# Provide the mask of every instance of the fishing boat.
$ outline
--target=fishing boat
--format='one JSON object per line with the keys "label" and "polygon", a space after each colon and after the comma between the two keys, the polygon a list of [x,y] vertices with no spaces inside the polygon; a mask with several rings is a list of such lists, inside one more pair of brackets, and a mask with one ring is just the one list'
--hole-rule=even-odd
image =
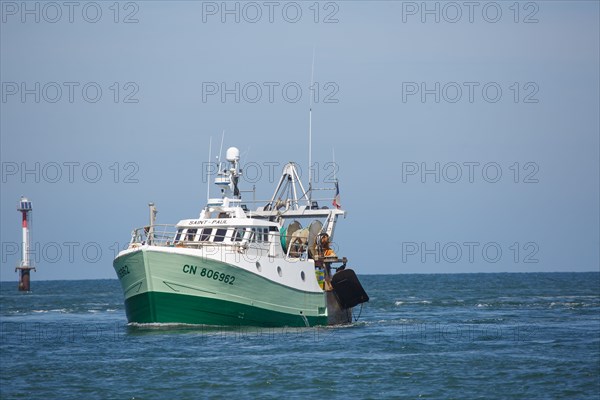
{"label": "fishing boat", "polygon": [[333,196],[331,205],[319,205],[319,201],[313,200],[310,179],[308,191],[304,189],[295,162],[284,165],[281,177],[271,199],[250,209],[251,202],[243,200],[238,184],[242,175],[239,149],[232,147],[226,150],[227,167],[218,170],[214,182],[222,193],[220,198],[208,199],[198,218],[184,219],[173,225],[156,224],[156,207],[150,202],[150,225],[134,230],[128,248],[118,254],[113,264],[124,293],[126,314],[129,323],[178,323],[226,326],[262,326],[266,327],[297,326],[301,327],[345,324],[353,322],[353,307],[370,300],[353,270],[347,266],[347,259],[336,255],[329,244],[333,239],[338,218],[347,215]]}

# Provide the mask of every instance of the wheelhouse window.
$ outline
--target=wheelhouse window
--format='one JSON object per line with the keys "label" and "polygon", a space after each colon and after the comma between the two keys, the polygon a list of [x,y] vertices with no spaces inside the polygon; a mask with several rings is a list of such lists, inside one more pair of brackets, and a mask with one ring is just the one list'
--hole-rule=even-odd
{"label": "wheelhouse window", "polygon": [[213,228],[205,228],[201,230],[200,241],[206,242],[209,241]]}
{"label": "wheelhouse window", "polygon": [[180,240],[183,230],[184,229],[180,228],[177,231],[177,233],[175,237],[174,242],[178,242]]}
{"label": "wheelhouse window", "polygon": [[243,239],[246,229],[242,227],[237,227],[239,228],[235,228],[233,235],[233,241],[236,242],[241,242]]}
{"label": "wheelhouse window", "polygon": [[252,234],[251,241],[254,242],[260,243],[264,242],[268,242],[268,235],[269,229],[266,227],[259,227],[257,228],[252,228]]}
{"label": "wheelhouse window", "polygon": [[186,239],[188,241],[194,241],[195,235],[196,237],[197,229],[193,228],[195,229],[189,229],[187,230]]}
{"label": "wheelhouse window", "polygon": [[214,239],[214,242],[223,242],[226,236],[227,229],[225,228],[220,228],[216,230],[216,231]]}

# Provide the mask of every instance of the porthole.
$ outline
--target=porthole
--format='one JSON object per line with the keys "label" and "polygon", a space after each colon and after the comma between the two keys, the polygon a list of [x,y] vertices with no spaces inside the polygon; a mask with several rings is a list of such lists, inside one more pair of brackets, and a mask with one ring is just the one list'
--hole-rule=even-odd
{"label": "porthole", "polygon": [[256,265],[257,270],[260,272],[261,270],[261,264],[257,261],[255,265]]}
{"label": "porthole", "polygon": [[277,272],[280,277],[282,276],[282,270],[280,266],[277,267]]}
{"label": "porthole", "polygon": [[303,282],[304,280],[305,282],[305,272],[303,271],[302,270],[300,275]]}

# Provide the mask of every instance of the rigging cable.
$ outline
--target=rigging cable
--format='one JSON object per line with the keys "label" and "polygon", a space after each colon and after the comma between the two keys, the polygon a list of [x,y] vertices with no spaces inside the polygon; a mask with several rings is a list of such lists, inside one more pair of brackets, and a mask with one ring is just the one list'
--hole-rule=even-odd
{"label": "rigging cable", "polygon": [[357,316],[354,320],[354,322],[357,322],[360,317],[362,313],[364,303],[361,303],[361,305],[358,317]]}

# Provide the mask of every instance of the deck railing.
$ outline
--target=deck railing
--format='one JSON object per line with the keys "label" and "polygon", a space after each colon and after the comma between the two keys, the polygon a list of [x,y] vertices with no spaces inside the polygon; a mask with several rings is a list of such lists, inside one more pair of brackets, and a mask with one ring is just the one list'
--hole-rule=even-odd
{"label": "deck railing", "polygon": [[147,226],[135,229],[132,234],[130,245],[135,244],[151,244],[157,246],[170,246],[174,244],[177,232],[177,226],[173,224],[156,224],[151,226]]}
{"label": "deck railing", "polygon": [[[177,225],[169,224],[155,224],[155,225],[138,228],[132,231],[130,244],[130,248],[148,244],[153,246],[198,248],[202,246],[211,246],[232,245],[247,248],[255,247],[263,249],[265,248],[258,246],[256,242],[250,242],[246,239],[242,241],[236,241],[232,242],[230,237],[226,236],[224,241],[211,241],[187,240],[187,232],[182,232],[177,238],[178,230]],[[278,242],[280,241],[281,233],[272,231],[268,234],[276,236]],[[198,228],[200,231],[202,228]]]}
{"label": "deck railing", "polygon": [[[174,247],[197,248],[205,246],[237,246],[241,249],[255,248],[264,251],[270,251],[263,246],[261,246],[256,242],[250,242],[246,239],[238,242],[237,241],[231,242],[229,236],[225,241],[217,242],[209,241],[187,240],[187,233],[181,233],[177,239],[178,229],[177,225],[171,224],[155,224],[155,225],[138,228],[132,231],[132,235],[129,248],[134,248],[143,245],[149,245],[165,247]],[[283,257],[304,259],[308,256],[305,242],[301,250],[295,252],[291,245],[287,250]],[[278,246],[282,238],[280,232],[270,231],[268,235],[276,237],[275,242]],[[347,260],[334,258],[330,259],[325,259],[326,262],[344,262]]]}

